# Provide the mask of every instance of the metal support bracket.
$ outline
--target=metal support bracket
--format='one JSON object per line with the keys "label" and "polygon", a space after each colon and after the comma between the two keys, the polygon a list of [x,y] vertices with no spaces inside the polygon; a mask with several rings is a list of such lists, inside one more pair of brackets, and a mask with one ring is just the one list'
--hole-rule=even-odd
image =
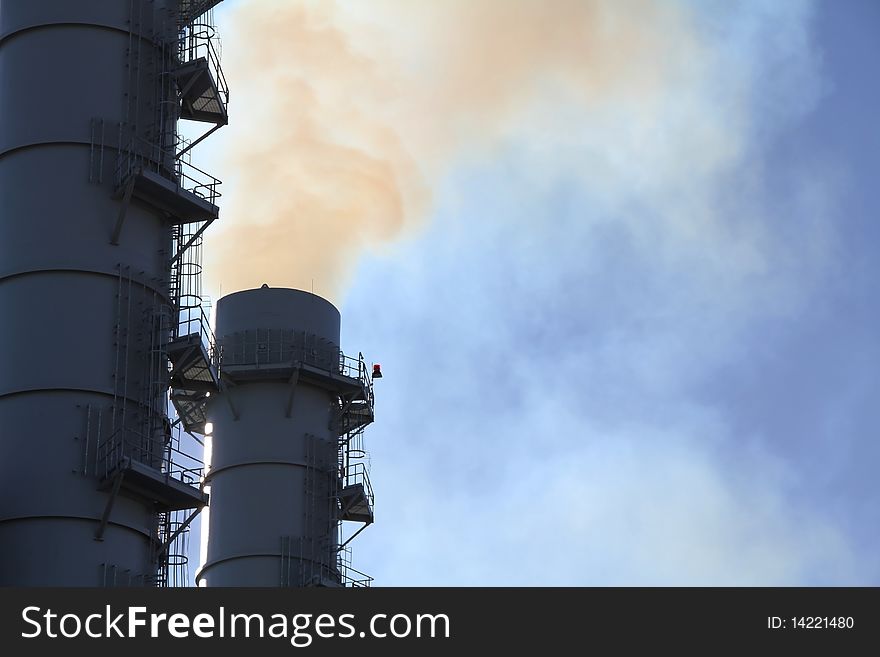
{"label": "metal support bracket", "polygon": [[204,75],[208,73],[207,69],[202,69],[192,76],[188,82],[180,91],[178,95],[179,99],[183,100],[188,92],[194,85],[196,81]]}
{"label": "metal support bracket", "polygon": [[292,413],[293,403],[300,370],[298,367],[294,371],[289,380],[290,390],[285,412],[285,417],[290,418]]}
{"label": "metal support bracket", "polygon": [[110,242],[113,246],[118,246],[121,233],[133,192],[135,184],[135,179],[133,174],[126,185],[120,209],[112,236]]}
{"label": "metal support bracket", "polygon": [[185,430],[187,434],[191,436],[200,446],[204,447],[204,441],[196,434],[191,431],[187,430]]}
{"label": "metal support bracket", "polygon": [[337,551],[341,551],[344,547],[360,534],[370,523],[366,523],[361,527],[344,542],[337,547]]}
{"label": "metal support bracket", "polygon": [[179,535],[188,528],[188,527],[198,514],[201,512],[201,508],[194,510],[187,518],[169,537],[159,548],[156,555],[160,559],[167,551]]}
{"label": "metal support bracket", "polygon": [[221,391],[226,399],[228,404],[234,420],[237,421],[241,418],[232,400],[229,390],[230,386],[227,384],[225,380],[221,379],[219,386]]}
{"label": "metal support bracket", "polygon": [[216,131],[226,124],[218,124],[212,128],[198,138],[176,154],[175,159],[178,160],[186,153],[204,140]]}
{"label": "metal support bracket", "polygon": [[213,218],[207,220],[190,238],[185,245],[180,248],[171,260],[170,263],[173,265],[177,260],[181,258],[183,254],[204,232],[215,220]]}
{"label": "metal support bracket", "polygon": [[99,526],[95,533],[94,540],[99,541],[103,541],[103,536],[113,507],[121,486],[124,475],[124,470],[120,469],[115,475],[111,492],[106,504],[104,511],[99,523]]}
{"label": "metal support bracket", "polygon": [[354,401],[354,397],[350,397],[345,403],[345,404],[342,409],[340,416],[342,418],[344,418],[347,413],[348,413],[349,409]]}
{"label": "metal support bracket", "polygon": [[182,363],[187,363],[191,356],[196,352],[199,347],[195,346],[191,346],[184,351],[178,359],[178,365],[174,366],[169,373],[169,379],[173,381],[182,367]]}

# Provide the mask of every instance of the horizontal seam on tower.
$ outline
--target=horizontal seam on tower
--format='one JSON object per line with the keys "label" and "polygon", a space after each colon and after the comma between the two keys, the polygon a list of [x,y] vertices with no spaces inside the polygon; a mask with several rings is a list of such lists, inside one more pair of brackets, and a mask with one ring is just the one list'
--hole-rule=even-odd
{"label": "horizontal seam on tower", "polygon": [[[21,395],[36,394],[43,394],[49,392],[56,392],[79,393],[101,395],[113,398],[119,396],[112,389],[100,390],[92,388],[68,387],[54,386],[56,387],[44,387],[15,390],[4,392],[0,391],[0,400],[7,398]],[[132,403],[138,403],[138,400],[126,395],[122,397]]]}
{"label": "horizontal seam on tower", "polygon": [[102,148],[106,150],[119,151],[118,145],[100,144],[94,144],[90,141],[66,139],[60,140],[36,141],[9,147],[0,152],[0,159],[16,153],[42,147],[61,146],[80,146]]}
{"label": "horizontal seam on tower", "polygon": [[[87,22],[67,21],[62,22],[48,23],[43,23],[16,28],[12,31],[0,36],[0,49],[7,42],[22,35],[48,29],[79,27],[93,28],[96,29],[117,32],[124,36],[129,36],[129,30],[117,26],[105,24]],[[145,41],[152,42],[149,38],[141,34],[131,33],[136,37]]]}
{"label": "horizontal seam on tower", "polygon": [[257,461],[252,461],[236,463],[222,466],[216,468],[212,467],[205,476],[207,482],[209,480],[215,475],[221,472],[245,466],[266,465],[280,465],[300,467],[309,467],[307,463],[291,461],[271,460],[259,460]]}
{"label": "horizontal seam on tower", "polygon": [[[85,275],[94,275],[114,279],[118,279],[119,275],[118,272],[113,272],[87,269],[69,268],[49,268],[45,269],[31,269],[14,272],[6,274],[0,274],[0,284],[8,281],[12,279],[25,277],[31,275],[38,275],[50,273],[63,273],[67,274],[71,273]],[[169,293],[160,286],[156,286],[148,284],[142,281],[132,280],[132,283],[159,294],[167,298]]]}
{"label": "horizontal seam on tower", "polygon": [[[79,522],[100,523],[100,518],[85,516],[63,515],[28,515],[26,516],[16,516],[5,518],[0,518],[0,524],[8,522],[16,522],[38,520],[70,520]],[[130,530],[136,533],[150,537],[150,533],[134,526],[121,523],[117,521],[108,520],[107,525]]]}

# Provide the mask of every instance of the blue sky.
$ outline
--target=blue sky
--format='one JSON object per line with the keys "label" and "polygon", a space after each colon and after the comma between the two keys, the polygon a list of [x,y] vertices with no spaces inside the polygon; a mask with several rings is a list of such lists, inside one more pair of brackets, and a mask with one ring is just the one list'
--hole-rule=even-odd
{"label": "blue sky", "polygon": [[[519,97],[491,139],[464,139],[426,179],[432,198],[425,215],[393,239],[362,244],[346,258],[356,263],[336,297],[343,316],[343,347],[381,362],[386,376],[376,384],[378,421],[367,431],[377,522],[355,541],[355,567],[374,576],[378,585],[816,585],[880,583],[877,412],[876,264],[875,179],[880,157],[876,76],[880,6],[873,1],[793,2],[678,2],[700,58],[677,61],[661,92],[647,99],[631,90],[598,102],[572,101],[565,88]],[[231,122],[248,103],[232,94]]]}

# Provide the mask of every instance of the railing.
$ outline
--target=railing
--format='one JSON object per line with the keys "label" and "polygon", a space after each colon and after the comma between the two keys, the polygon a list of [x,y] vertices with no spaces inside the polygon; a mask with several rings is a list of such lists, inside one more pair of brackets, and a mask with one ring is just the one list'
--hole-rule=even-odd
{"label": "railing", "polygon": [[216,83],[220,97],[220,101],[225,109],[228,104],[229,96],[229,88],[220,64],[220,58],[214,46],[214,40],[217,32],[213,26],[205,23],[194,23],[187,31],[180,43],[180,60],[182,64],[188,63],[203,58],[207,63],[209,71]]}
{"label": "railing", "polygon": [[371,374],[367,366],[362,353],[359,353],[357,358],[347,356],[340,351],[339,356],[340,354],[339,372],[345,376],[361,381],[364,386],[371,389]]}
{"label": "railing", "polygon": [[160,565],[160,572],[164,571],[165,579],[165,586],[176,587],[188,587],[189,541],[189,527],[184,525],[183,514],[179,512],[172,512],[171,516],[163,521],[160,513],[160,538],[163,543],[168,540],[175,532],[179,532],[168,548],[164,555],[163,561]]}
{"label": "railing", "polygon": [[[181,451],[177,448],[171,447],[166,466],[164,471],[174,479],[191,486],[201,487],[204,479],[205,471],[205,465],[203,461],[192,455]],[[189,468],[175,460],[175,454],[188,462]]]}
{"label": "railing", "polygon": [[370,394],[372,390],[370,372],[361,353],[357,358],[347,356],[337,347],[327,340],[306,332],[282,329],[256,329],[241,331],[225,336],[222,340],[223,355],[220,365],[257,365],[298,362],[339,374],[360,381]]}
{"label": "railing", "polygon": [[[131,430],[116,432],[100,444],[98,460],[105,477],[109,476],[122,463],[127,459],[143,464],[162,473],[165,477],[193,487],[200,487],[203,478],[204,464],[194,456],[181,452],[175,448],[163,445],[157,440]],[[193,464],[192,467],[186,467],[174,461],[173,454],[181,455]]]}
{"label": "railing", "polygon": [[336,369],[340,356],[340,350],[330,342],[307,332],[282,329],[257,329],[242,331],[226,336],[222,340],[223,352],[222,365],[257,365],[299,362],[329,371]]}
{"label": "railing", "polygon": [[361,459],[365,458],[367,453],[364,444],[364,427],[361,427],[340,438],[340,450],[344,450],[348,458],[353,459]]}
{"label": "railing", "polygon": [[340,582],[343,586],[354,588],[365,588],[370,587],[375,578],[355,569],[351,565],[352,553],[350,547],[345,546],[337,551],[337,567],[339,572]]}
{"label": "railing", "polygon": [[208,12],[222,0],[180,0],[179,11],[179,25],[182,27],[187,25],[196,19]]}
{"label": "railing", "polygon": [[219,365],[220,353],[216,345],[216,340],[208,318],[199,299],[198,305],[185,305],[184,301],[189,295],[182,295],[181,304],[178,315],[177,337],[184,337],[198,334],[201,343],[209,357],[210,362],[216,369]]}
{"label": "railing", "polygon": [[374,508],[374,493],[369,478],[368,472],[364,463],[358,462],[359,463],[349,464],[345,470],[344,477],[344,486],[347,487],[359,484],[363,486],[364,492],[371,510]]}
{"label": "railing", "polygon": [[360,380],[364,388],[366,397],[370,408],[373,409],[374,407],[373,384],[372,373],[368,367],[364,358],[363,354],[359,351],[358,360],[358,380]]}
{"label": "railing", "polygon": [[346,566],[340,569],[340,578],[343,586],[354,588],[370,588],[374,578],[351,567]]}
{"label": "railing", "polygon": [[161,148],[158,144],[152,143],[139,137],[132,137],[124,149],[119,152],[116,173],[116,182],[118,190],[124,188],[130,177],[143,171],[150,171],[175,183],[183,190],[193,194],[216,206],[221,194],[219,190],[220,180],[186,161],[177,158],[174,151]]}
{"label": "railing", "polygon": [[181,188],[205,200],[215,206],[221,195],[218,189],[221,181],[210,174],[181,159],[175,159],[175,171],[176,181]]}

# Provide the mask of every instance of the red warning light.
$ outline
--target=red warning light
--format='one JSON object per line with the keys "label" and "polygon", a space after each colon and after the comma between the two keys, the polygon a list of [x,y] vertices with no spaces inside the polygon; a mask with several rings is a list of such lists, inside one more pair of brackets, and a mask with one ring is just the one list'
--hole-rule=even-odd
{"label": "red warning light", "polygon": [[381,365],[379,364],[374,364],[372,378],[374,379],[378,378],[382,378]]}

